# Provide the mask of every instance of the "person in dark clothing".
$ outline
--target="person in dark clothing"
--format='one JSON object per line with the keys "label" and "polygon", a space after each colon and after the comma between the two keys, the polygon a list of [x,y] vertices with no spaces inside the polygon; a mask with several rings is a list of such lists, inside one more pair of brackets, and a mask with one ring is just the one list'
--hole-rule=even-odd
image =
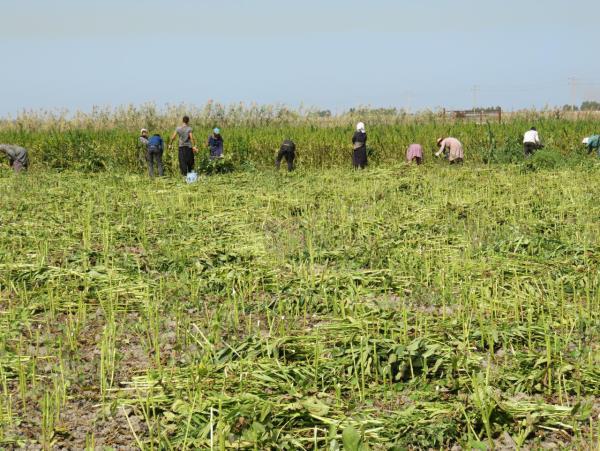
{"label": "person in dark clothing", "polygon": [[294,161],[295,157],[296,147],[295,143],[291,139],[287,139],[283,141],[283,142],[277,155],[276,162],[276,169],[279,170],[281,161],[285,158],[287,164],[288,172],[291,172],[294,168]]}
{"label": "person in dark clothing", "polygon": [[154,162],[156,162],[158,174],[161,178],[164,174],[164,169],[163,165],[162,158],[164,147],[164,143],[162,138],[159,134],[155,134],[148,140],[147,149],[147,158],[149,174],[150,177],[154,177]]}
{"label": "person in dark clothing", "polygon": [[361,122],[357,124],[356,131],[353,136],[352,140],[353,146],[353,165],[356,170],[358,168],[363,169],[367,166],[367,152],[366,148],[367,136],[364,123]]}
{"label": "person in dark clothing", "polygon": [[170,138],[169,143],[169,148],[172,148],[173,141],[177,138],[179,139],[179,155],[178,153],[180,171],[181,175],[185,176],[194,170],[194,154],[198,151],[195,145],[195,139],[193,135],[193,129],[189,125],[190,120],[188,116],[184,116],[182,125],[176,129]]}
{"label": "person in dark clothing", "polygon": [[220,128],[215,128],[212,135],[208,139],[208,145],[210,153],[210,159],[212,160],[218,158],[223,158],[223,152],[224,148],[223,139],[220,133]]}
{"label": "person in dark clothing", "polygon": [[27,169],[29,165],[28,154],[28,150],[20,146],[7,144],[0,144],[0,153],[4,153],[8,157],[10,166],[11,166],[16,174]]}

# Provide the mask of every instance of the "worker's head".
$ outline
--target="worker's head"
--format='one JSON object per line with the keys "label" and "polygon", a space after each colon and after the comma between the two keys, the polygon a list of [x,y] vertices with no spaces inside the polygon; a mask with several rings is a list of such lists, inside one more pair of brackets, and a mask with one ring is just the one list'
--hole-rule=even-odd
{"label": "worker's head", "polygon": [[536,127],[531,127],[531,129],[529,130],[533,131],[537,131]]}
{"label": "worker's head", "polygon": [[438,138],[437,141],[436,140],[438,146],[441,145],[441,144],[444,139],[445,138]]}
{"label": "worker's head", "polygon": [[148,130],[144,128],[142,128],[140,132],[141,136],[146,137],[148,136]]}
{"label": "worker's head", "polygon": [[590,139],[591,138],[587,137],[582,140],[582,144],[587,146],[588,144],[589,146]]}
{"label": "worker's head", "polygon": [[213,134],[216,136],[220,135],[220,129],[217,127],[216,126],[213,130]]}
{"label": "worker's head", "polygon": [[184,124],[188,125],[190,120],[189,116],[186,115],[182,117],[184,118],[182,119]]}
{"label": "worker's head", "polygon": [[366,132],[365,125],[363,122],[359,122],[356,126],[356,130],[359,132],[364,133]]}

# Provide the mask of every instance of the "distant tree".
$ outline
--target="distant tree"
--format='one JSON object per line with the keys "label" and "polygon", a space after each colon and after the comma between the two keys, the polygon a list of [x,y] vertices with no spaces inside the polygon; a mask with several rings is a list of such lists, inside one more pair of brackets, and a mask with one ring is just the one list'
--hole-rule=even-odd
{"label": "distant tree", "polygon": [[329,110],[319,110],[317,111],[312,111],[307,113],[308,118],[328,118],[332,116],[332,112]]}
{"label": "distant tree", "polygon": [[370,111],[373,113],[379,115],[389,116],[393,116],[397,115],[398,112],[396,108],[380,108]]}
{"label": "distant tree", "polygon": [[575,105],[573,105],[565,104],[564,106],[563,104],[562,110],[566,112],[569,111],[578,111],[579,109],[579,107]]}
{"label": "distant tree", "polygon": [[475,108],[472,110],[476,112],[489,113],[496,112],[502,109],[501,108],[500,106],[494,106],[496,107],[491,106],[489,107],[481,107]]}
{"label": "distant tree", "polygon": [[594,101],[584,101],[581,105],[580,109],[582,110],[580,111],[600,111],[600,102]]}
{"label": "distant tree", "polygon": [[363,115],[367,116],[371,115],[376,116],[395,116],[399,114],[397,108],[350,108],[348,111],[349,114],[358,115]]}

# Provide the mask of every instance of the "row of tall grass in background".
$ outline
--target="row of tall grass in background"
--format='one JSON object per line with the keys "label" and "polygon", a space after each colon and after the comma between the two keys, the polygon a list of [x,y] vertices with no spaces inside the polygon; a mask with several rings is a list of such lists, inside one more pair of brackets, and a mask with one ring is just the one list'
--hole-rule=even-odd
{"label": "row of tall grass in background", "polygon": [[[388,164],[403,159],[405,148],[414,141],[426,146],[427,157],[432,157],[437,137],[455,136],[465,144],[467,160],[479,163],[514,163],[522,160],[522,134],[533,125],[537,126],[553,164],[560,159],[567,164],[577,164],[585,153],[580,143],[582,138],[598,131],[595,113],[577,115],[552,111],[525,111],[504,115],[503,124],[493,120],[477,123],[450,119],[441,112],[430,111],[414,114],[401,110],[358,108],[333,116],[327,111],[304,109],[292,110],[284,106],[234,105],[226,107],[215,103],[209,103],[202,108],[179,105],[162,109],[150,104],[139,107],[97,108],[88,113],[60,111],[31,111],[0,120],[0,142],[15,143],[29,148],[33,166],[62,170],[100,171],[105,170],[142,171],[145,164],[137,141],[139,129],[143,127],[166,138],[170,135],[184,114],[190,114],[196,137],[202,146],[213,127],[219,126],[225,139],[226,155],[233,166],[263,167],[272,164],[275,152],[283,139],[290,138],[296,141],[298,148],[298,164],[308,167],[332,167],[349,165],[351,150],[350,140],[357,120],[366,122],[369,135],[369,153],[371,164]],[[167,168],[175,168],[176,153],[166,153]]]}

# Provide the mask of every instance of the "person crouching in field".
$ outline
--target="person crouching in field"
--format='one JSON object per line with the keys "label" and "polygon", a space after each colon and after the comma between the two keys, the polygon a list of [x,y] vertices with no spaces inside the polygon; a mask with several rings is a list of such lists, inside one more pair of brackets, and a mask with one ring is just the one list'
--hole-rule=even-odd
{"label": "person crouching in field", "polygon": [[451,137],[441,138],[437,139],[437,144],[439,147],[439,151],[435,154],[436,158],[443,154],[444,154],[450,163],[451,164],[459,164],[463,162],[464,158],[464,152],[462,144],[458,139]]}
{"label": "person crouching in field", "polygon": [[600,156],[600,135],[593,135],[583,139],[582,144],[584,144],[588,150],[588,154],[590,154],[594,151],[596,151],[598,155],[599,158]]}
{"label": "person crouching in field", "polygon": [[406,154],[406,161],[409,163],[415,162],[418,165],[422,164],[423,160],[423,149],[420,144],[412,143],[408,148]]}
{"label": "person crouching in field", "polygon": [[295,157],[296,147],[295,143],[291,139],[287,139],[283,141],[276,158],[276,168],[279,172],[281,160],[285,158],[287,164],[288,172],[293,171],[294,167],[294,161]]}
{"label": "person crouching in field", "polygon": [[536,150],[543,148],[543,146],[541,143],[539,135],[536,128],[532,127],[531,129],[524,134],[523,142],[524,152],[525,157],[528,157],[534,154]]}
{"label": "person crouching in field", "polygon": [[28,157],[28,151],[24,148],[16,145],[4,144],[0,144],[0,152],[5,154],[9,161],[10,166],[11,166],[16,174],[22,171],[27,170],[29,164]]}
{"label": "person crouching in field", "polygon": [[223,152],[224,148],[223,139],[220,133],[220,128],[213,128],[213,134],[209,136],[208,141],[208,146],[210,153],[210,159],[212,160],[218,158],[223,158]]}
{"label": "person crouching in field", "polygon": [[161,178],[164,174],[164,169],[162,159],[164,148],[164,143],[162,138],[159,134],[155,134],[148,139],[147,146],[147,159],[149,174],[150,177],[154,177],[154,161],[156,163],[158,174]]}
{"label": "person crouching in field", "polygon": [[179,166],[181,175],[185,176],[194,170],[194,154],[198,152],[195,146],[195,141],[192,128],[189,124],[190,119],[187,115],[182,118],[182,125],[176,128],[169,141],[169,149],[171,149],[173,141],[178,137],[179,143],[179,150],[178,154]]}
{"label": "person crouching in field", "polygon": [[352,137],[353,149],[353,166],[356,170],[357,168],[364,169],[367,165],[367,152],[366,148],[367,136],[364,123],[359,122],[356,127],[356,131]]}

